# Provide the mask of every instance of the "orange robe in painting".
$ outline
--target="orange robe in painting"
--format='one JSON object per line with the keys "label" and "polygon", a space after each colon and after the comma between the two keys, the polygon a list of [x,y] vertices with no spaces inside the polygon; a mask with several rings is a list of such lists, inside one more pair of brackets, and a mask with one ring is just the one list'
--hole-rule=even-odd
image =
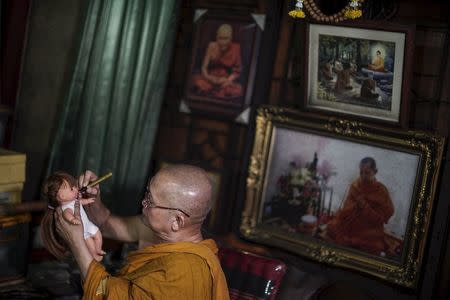
{"label": "orange robe in painting", "polygon": [[[329,223],[327,227],[327,235],[338,244],[355,248],[366,251],[370,253],[378,255],[385,250],[384,237],[384,224],[386,224],[394,212],[394,207],[387,188],[381,183],[377,181],[371,184],[362,184],[359,178],[351,184],[351,185],[343,207]],[[358,207],[356,199],[360,195],[364,196],[365,203],[362,207]]]}
{"label": "orange robe in painting", "polygon": [[[207,52],[213,53],[208,66],[208,74],[219,77],[227,77],[233,74],[234,75],[239,76],[242,68],[241,55],[241,49],[239,43],[231,43],[226,51],[222,53],[219,49],[217,43],[213,42],[208,47]],[[227,86],[222,86],[214,84],[206,79],[202,74],[197,74],[193,76],[193,84],[200,94],[203,94],[220,98],[233,98],[242,96],[242,85],[236,81]]]}
{"label": "orange robe in painting", "polygon": [[380,56],[376,56],[378,57],[375,57],[372,63],[368,65],[368,69],[375,71],[382,72],[386,71],[385,70],[384,65],[384,59]]}
{"label": "orange robe in painting", "polygon": [[129,255],[127,264],[117,276],[112,276],[106,272],[103,266],[94,260],[90,264],[83,287],[84,291],[84,299],[176,299],[229,299],[229,292],[224,274],[217,256],[217,246],[213,240],[205,240],[199,243],[182,242],[178,243],[167,243],[150,246],[134,252]]}

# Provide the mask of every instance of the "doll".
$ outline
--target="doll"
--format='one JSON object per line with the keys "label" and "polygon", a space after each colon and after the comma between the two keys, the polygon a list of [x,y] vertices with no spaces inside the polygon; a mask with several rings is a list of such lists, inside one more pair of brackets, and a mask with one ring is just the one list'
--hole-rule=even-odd
{"label": "doll", "polygon": [[43,194],[48,200],[48,208],[42,220],[41,227],[41,235],[45,245],[49,252],[59,259],[63,259],[67,257],[66,249],[68,248],[58,234],[56,230],[53,211],[57,207],[61,206],[64,218],[73,225],[79,225],[83,224],[84,232],[84,237],[88,250],[96,261],[101,261],[105,253],[102,249],[102,236],[99,228],[88,219],[83,207],[80,202],[80,212],[81,220],[74,216],[74,208],[75,200],[79,198],[80,194],[77,185],[76,179],[68,173],[58,171],[49,176],[46,180],[43,187]]}

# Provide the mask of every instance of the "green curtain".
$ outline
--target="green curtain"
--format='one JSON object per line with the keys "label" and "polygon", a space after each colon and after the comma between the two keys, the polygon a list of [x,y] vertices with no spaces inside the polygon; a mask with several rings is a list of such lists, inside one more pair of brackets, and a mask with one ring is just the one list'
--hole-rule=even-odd
{"label": "green curtain", "polygon": [[148,176],[153,144],[158,124],[158,118],[163,97],[176,29],[176,21],[179,5],[176,0],[91,0],[88,5],[77,59],[69,91],[64,103],[49,160],[47,174],[57,170],[65,170],[77,176],[87,169],[95,171],[99,176],[109,171],[113,171],[113,177],[101,185],[102,199],[113,212],[124,215],[136,213],[140,206],[140,200]]}

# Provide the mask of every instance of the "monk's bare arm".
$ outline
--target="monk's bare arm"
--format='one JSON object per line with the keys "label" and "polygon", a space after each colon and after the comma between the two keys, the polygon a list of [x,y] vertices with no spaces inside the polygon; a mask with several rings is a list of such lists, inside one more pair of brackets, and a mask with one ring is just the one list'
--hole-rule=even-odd
{"label": "monk's bare arm", "polygon": [[210,44],[207,49],[205,55],[203,59],[201,71],[203,76],[209,81],[215,83],[215,78],[209,74],[208,69],[210,61],[211,53],[211,44]]}
{"label": "monk's bare arm", "polygon": [[211,42],[208,46],[205,55],[203,59],[202,64],[201,72],[204,78],[205,78],[210,82],[214,84],[219,84],[223,83],[226,79],[226,77],[220,77],[210,74],[209,70],[209,66],[211,59],[212,56],[213,58],[213,52],[217,52],[218,50],[218,46],[215,42]]}
{"label": "monk's bare arm", "polygon": [[134,242],[138,240],[137,227],[137,221],[139,221],[138,216],[126,217],[121,217],[113,215],[110,215],[104,225],[102,226],[101,230],[104,237],[124,242]]}
{"label": "monk's bare arm", "polygon": [[128,217],[122,217],[111,215],[110,216],[102,228],[101,228],[103,236],[112,239],[124,242],[149,241],[152,239],[152,235],[151,230],[142,223],[141,216],[139,215]]}

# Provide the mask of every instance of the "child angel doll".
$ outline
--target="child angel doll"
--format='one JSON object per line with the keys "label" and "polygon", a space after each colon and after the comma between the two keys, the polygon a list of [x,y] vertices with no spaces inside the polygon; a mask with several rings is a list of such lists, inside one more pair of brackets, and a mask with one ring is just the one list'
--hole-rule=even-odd
{"label": "child angel doll", "polygon": [[64,172],[58,171],[49,176],[46,180],[43,187],[43,194],[48,200],[48,208],[42,220],[41,227],[41,234],[44,244],[50,253],[59,259],[65,259],[68,255],[66,249],[68,248],[64,242],[59,236],[56,230],[55,222],[53,213],[55,208],[61,206],[64,218],[73,225],[83,225],[84,231],[84,237],[88,250],[96,261],[101,261],[105,253],[102,249],[102,236],[98,227],[89,220],[81,202],[80,203],[80,212],[81,220],[74,216],[74,210],[75,200],[79,198],[80,194],[77,186],[77,182],[75,178],[69,174]]}

